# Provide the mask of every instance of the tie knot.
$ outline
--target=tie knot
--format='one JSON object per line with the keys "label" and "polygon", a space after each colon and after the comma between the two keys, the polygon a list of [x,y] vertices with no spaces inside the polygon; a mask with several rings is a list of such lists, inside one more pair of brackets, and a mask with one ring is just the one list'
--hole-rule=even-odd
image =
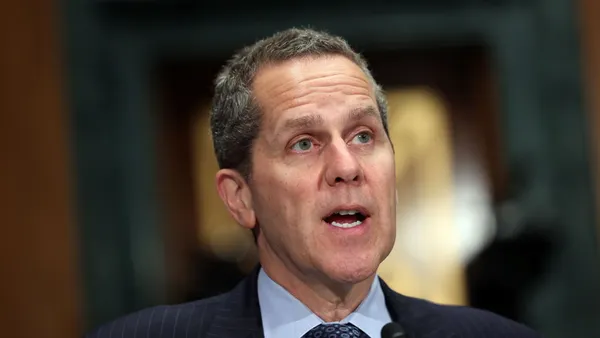
{"label": "tie knot", "polygon": [[302,336],[302,338],[370,338],[364,332],[354,325],[350,323],[342,324],[337,323],[335,324],[322,324],[318,325],[312,329]]}

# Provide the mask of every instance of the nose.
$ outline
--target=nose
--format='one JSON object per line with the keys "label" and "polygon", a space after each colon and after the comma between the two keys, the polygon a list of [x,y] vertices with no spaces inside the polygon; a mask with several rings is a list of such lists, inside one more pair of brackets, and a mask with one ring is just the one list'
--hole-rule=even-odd
{"label": "nose", "polygon": [[362,182],[364,173],[360,164],[355,154],[352,153],[345,142],[342,141],[338,143],[332,144],[325,154],[326,167],[325,178],[328,185],[333,186],[343,183],[358,185]]}

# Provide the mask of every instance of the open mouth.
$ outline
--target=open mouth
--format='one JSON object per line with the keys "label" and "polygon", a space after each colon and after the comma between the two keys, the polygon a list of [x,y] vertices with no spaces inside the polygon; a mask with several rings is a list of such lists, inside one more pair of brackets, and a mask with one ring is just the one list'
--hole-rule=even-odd
{"label": "open mouth", "polygon": [[323,219],[327,223],[333,226],[341,228],[352,228],[362,224],[367,217],[363,212],[356,210],[341,210],[335,212],[328,216]]}

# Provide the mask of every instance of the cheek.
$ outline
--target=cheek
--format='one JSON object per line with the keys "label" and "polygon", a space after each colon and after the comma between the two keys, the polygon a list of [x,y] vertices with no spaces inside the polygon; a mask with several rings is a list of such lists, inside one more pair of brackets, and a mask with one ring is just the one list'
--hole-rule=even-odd
{"label": "cheek", "polygon": [[285,221],[289,223],[298,223],[302,219],[308,216],[307,212],[314,209],[312,205],[315,199],[314,196],[315,191],[311,191],[310,180],[307,175],[303,175],[296,173],[288,168],[280,168],[274,166],[269,170],[258,174],[256,182],[260,191],[260,198],[263,209],[272,213],[280,219],[285,217]]}
{"label": "cheek", "polygon": [[383,156],[369,166],[368,179],[368,185],[370,188],[372,196],[376,199],[379,207],[379,211],[384,218],[395,219],[396,195],[396,187],[395,168],[394,161],[392,156]]}
{"label": "cheek", "polygon": [[311,158],[307,158],[298,165],[294,165],[292,166],[283,164],[275,165],[272,170],[270,179],[273,185],[281,189],[280,194],[293,199],[297,202],[302,202],[306,199],[310,200],[314,195],[315,191],[311,190],[317,170],[315,165],[311,167],[309,163],[314,160]]}
{"label": "cheek", "polygon": [[393,156],[379,156],[374,160],[369,162],[368,171],[369,182],[377,187],[379,193],[386,190],[390,190],[395,191],[395,186],[396,182],[395,175],[395,164]]}

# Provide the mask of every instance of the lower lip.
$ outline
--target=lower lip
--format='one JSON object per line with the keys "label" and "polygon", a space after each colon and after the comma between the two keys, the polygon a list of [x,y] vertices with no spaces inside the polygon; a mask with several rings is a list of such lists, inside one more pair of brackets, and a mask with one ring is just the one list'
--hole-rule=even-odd
{"label": "lower lip", "polygon": [[322,221],[323,223],[327,225],[328,229],[335,232],[342,233],[346,235],[361,235],[365,233],[370,225],[371,221],[371,217],[368,217],[363,220],[361,224],[350,228],[347,228],[337,227],[331,224],[324,221]]}

